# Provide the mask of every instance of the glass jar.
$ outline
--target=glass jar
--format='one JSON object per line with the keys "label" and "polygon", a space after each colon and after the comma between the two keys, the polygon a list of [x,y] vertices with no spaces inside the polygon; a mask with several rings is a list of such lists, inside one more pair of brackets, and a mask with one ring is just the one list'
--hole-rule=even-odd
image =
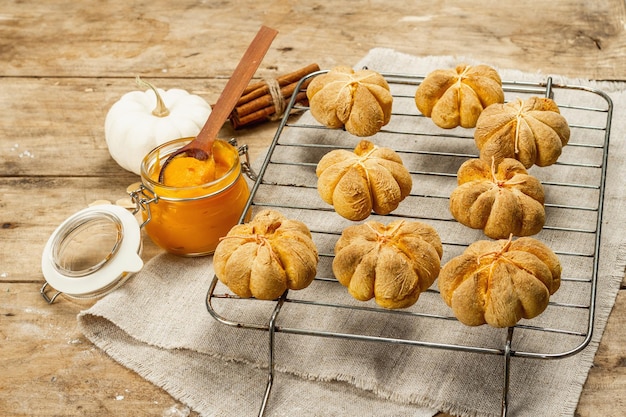
{"label": "glass jar", "polygon": [[[43,298],[49,303],[53,303],[60,294],[64,294],[74,299],[90,299],[102,296],[122,285],[131,274],[140,270],[144,266],[140,256],[142,248],[140,230],[136,218],[126,209],[115,205],[103,204],[83,209],[67,219],[53,232],[44,248],[42,256],[42,271],[46,280],[40,292]],[[47,295],[48,284],[57,291],[53,296]]]}
{"label": "glass jar", "polygon": [[184,138],[168,142],[152,150],[144,159],[141,166],[141,195],[144,203],[140,204],[145,231],[154,243],[168,252],[183,256],[205,256],[213,253],[221,237],[225,236],[231,228],[240,221],[250,195],[250,190],[242,172],[238,149],[229,143],[219,139],[214,142],[212,155],[216,166],[216,179],[205,184],[185,187],[170,187],[159,183],[158,178],[162,163],[171,154],[190,142],[192,138]]}
{"label": "glass jar", "polygon": [[[250,193],[244,174],[254,181],[257,177],[250,167],[246,145],[238,147],[234,139],[229,142],[215,140],[213,152],[217,168],[215,180],[198,186],[186,187],[166,187],[157,181],[161,164],[172,153],[189,142],[191,137],[169,142],[157,148],[145,157],[142,166],[142,182],[139,188],[129,193],[135,205],[134,210],[111,204],[97,204],[81,210],[68,218],[53,232],[45,246],[42,256],[42,270],[45,280],[40,292],[45,301],[51,304],[62,294],[76,300],[90,300],[104,295],[124,284],[127,279],[143,268],[141,228],[145,228],[147,234],[159,246],[169,252],[183,256],[199,256],[212,254],[221,237],[240,221],[248,221],[250,216],[242,214],[248,205]],[[136,215],[140,212],[143,223],[138,222]],[[244,163],[240,162],[240,154],[246,157]]]}

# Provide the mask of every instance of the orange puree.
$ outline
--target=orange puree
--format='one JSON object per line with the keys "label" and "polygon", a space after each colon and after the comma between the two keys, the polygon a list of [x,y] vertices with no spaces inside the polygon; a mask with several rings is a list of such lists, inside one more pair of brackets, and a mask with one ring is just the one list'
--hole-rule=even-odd
{"label": "orange puree", "polygon": [[[161,146],[150,153],[144,163],[150,164],[147,170],[150,178],[143,178],[145,185],[157,195],[157,201],[149,205],[151,219],[145,226],[146,232],[157,245],[172,253],[187,256],[205,255],[213,252],[219,241],[239,220],[249,196],[249,190],[246,182],[241,173],[241,166],[237,149],[222,140],[215,140],[211,159],[207,161],[200,161],[194,158],[183,156],[172,159],[166,168],[163,183],[157,182],[161,166]],[[176,148],[166,148],[170,150],[174,150],[186,144],[181,142]],[[144,211],[144,220],[149,213]]]}
{"label": "orange puree", "polygon": [[216,176],[215,161],[212,156],[206,161],[201,161],[192,157],[176,157],[170,162],[165,170],[163,184],[172,187],[184,187],[201,185],[215,180]]}

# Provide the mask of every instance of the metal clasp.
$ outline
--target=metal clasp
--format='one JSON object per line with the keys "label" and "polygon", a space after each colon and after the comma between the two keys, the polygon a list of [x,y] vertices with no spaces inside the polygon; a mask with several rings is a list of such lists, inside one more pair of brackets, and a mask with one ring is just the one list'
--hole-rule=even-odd
{"label": "metal clasp", "polygon": [[247,143],[243,145],[239,146],[238,145],[236,138],[232,138],[227,142],[236,148],[237,148],[239,156],[245,156],[245,160],[241,162],[242,170],[251,180],[255,181],[258,179],[258,175],[253,169],[250,162],[250,158],[249,156]]}
{"label": "metal clasp", "polygon": [[140,228],[143,228],[152,218],[149,204],[158,202],[158,196],[142,184],[140,184],[139,188],[136,190],[128,192],[131,199],[132,199],[136,206],[132,213],[134,215],[141,210],[146,211],[146,219],[141,223]]}
{"label": "metal clasp", "polygon": [[51,297],[46,293],[46,288],[48,287],[48,283],[46,281],[41,288],[40,293],[43,299],[49,304],[53,304],[57,298],[58,296],[62,294],[59,290]]}

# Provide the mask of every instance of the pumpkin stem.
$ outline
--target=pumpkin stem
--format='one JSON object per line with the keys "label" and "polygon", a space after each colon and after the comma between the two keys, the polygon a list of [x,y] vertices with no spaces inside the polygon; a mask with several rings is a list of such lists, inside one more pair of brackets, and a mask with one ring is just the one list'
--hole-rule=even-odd
{"label": "pumpkin stem", "polygon": [[167,117],[170,113],[169,109],[165,105],[157,89],[151,84],[141,79],[138,75],[136,78],[136,82],[139,86],[146,87],[150,88],[155,94],[156,98],[156,107],[153,109],[152,114],[157,117]]}
{"label": "pumpkin stem", "polygon": [[484,253],[480,255],[476,258],[478,264],[480,264],[482,259],[488,256],[493,258],[494,261],[501,258],[504,253],[508,251],[510,247],[513,242],[513,234],[510,232],[508,240],[504,241],[502,246],[499,250],[490,252]]}
{"label": "pumpkin stem", "polygon": [[384,232],[382,233],[377,230],[373,227],[371,222],[366,222],[365,224],[371,231],[375,233],[377,240],[378,244],[384,244],[388,242],[404,224],[405,222],[404,220],[400,220],[390,231],[387,227],[384,227]]}
{"label": "pumpkin stem", "polygon": [[514,151],[515,155],[518,155],[520,151],[519,147],[520,135],[520,125],[523,120],[523,109],[524,109],[522,100],[518,97],[516,102],[519,107],[516,117],[515,135],[514,142]]}
{"label": "pumpkin stem", "polygon": [[498,187],[502,187],[504,181],[499,180],[497,177],[497,173],[495,161],[495,156],[492,156],[491,166],[491,170],[492,180]]}
{"label": "pumpkin stem", "polygon": [[227,235],[218,239],[221,241],[226,239],[235,238],[244,240],[244,243],[251,242],[258,244],[257,253],[261,246],[266,246],[270,254],[271,258],[275,260],[279,265],[283,266],[282,262],[278,256],[275,252],[268,238],[260,234],[253,234],[249,235]]}
{"label": "pumpkin stem", "polygon": [[502,180],[498,179],[497,175],[497,171],[495,161],[495,156],[492,156],[491,171],[492,178],[492,182],[496,184],[500,189],[506,185],[510,186],[513,185],[525,184],[525,177],[520,177],[515,181],[512,180],[520,173],[515,173],[510,179],[506,179],[506,178]]}

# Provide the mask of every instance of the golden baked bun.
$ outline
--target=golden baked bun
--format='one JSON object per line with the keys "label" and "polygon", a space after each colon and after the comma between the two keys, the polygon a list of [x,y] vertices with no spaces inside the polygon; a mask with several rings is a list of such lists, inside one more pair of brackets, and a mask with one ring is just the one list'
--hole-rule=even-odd
{"label": "golden baked bun", "polygon": [[541,231],[545,223],[544,190],[540,181],[528,173],[521,162],[507,157],[496,166],[495,162],[489,163],[480,159],[471,159],[463,163],[457,173],[458,187],[450,194],[450,210],[455,219],[464,225],[476,229],[482,229],[485,235],[493,239],[501,239],[508,238],[511,234],[515,236],[531,236]]}
{"label": "golden baked bun", "polygon": [[375,146],[372,142],[362,139],[353,152],[347,150],[339,149],[330,151],[320,159],[316,169],[316,174],[318,178],[317,188],[320,195],[325,202],[332,205],[337,213],[346,219],[358,221],[367,218],[373,211],[378,214],[387,214],[396,209],[401,201],[410,193],[412,186],[412,179],[409,172],[404,166],[402,160],[396,152],[388,148]]}
{"label": "golden baked bun", "polygon": [[374,298],[377,304],[388,309],[406,308],[416,303],[421,293],[425,291],[432,285],[440,270],[440,262],[443,250],[440,238],[434,228],[423,223],[397,220],[386,225],[371,220],[363,224],[347,227],[335,245],[335,256],[332,266],[333,272],[338,281],[348,288],[348,292],[357,300],[366,301]]}
{"label": "golden baked bun", "polygon": [[497,328],[514,326],[521,318],[530,319],[536,317],[544,311],[548,304],[550,296],[556,292],[560,286],[561,266],[558,258],[548,246],[531,237],[523,237],[516,240],[478,241],[470,245],[463,254],[451,259],[442,267],[438,281],[441,296],[459,321],[469,326],[478,326],[486,323]]}
{"label": "golden baked bun", "polygon": [[504,102],[504,95],[501,78],[495,69],[486,65],[471,66],[466,64],[460,64],[454,69],[439,69],[429,73],[418,87],[415,94],[415,102],[418,109],[424,116],[430,117],[437,126],[447,129],[459,126],[466,128],[471,128],[475,127],[479,116],[483,110],[491,104]]}
{"label": "golden baked bun", "polygon": [[542,167],[554,164],[561,154],[563,147],[568,143],[570,136],[570,130],[567,120],[562,116],[556,103],[548,98],[532,97],[526,100],[518,99],[505,104],[495,104],[489,107],[482,112],[477,123],[474,136],[475,142],[480,152],[480,157],[489,162],[494,157],[497,162],[504,158],[516,158],[527,168],[536,165]]}
{"label": "golden baked bun", "polygon": [[282,295],[287,289],[298,290],[305,288],[312,282],[316,274],[318,258],[318,252],[307,226],[302,222],[285,218],[281,213],[273,210],[261,210],[250,222],[234,226],[218,245],[214,253],[213,264],[215,273],[219,280],[238,296],[246,298],[253,297],[265,300],[273,300]]}
{"label": "golden baked bun", "polygon": [[306,90],[307,97],[309,101],[310,112],[317,121],[330,128],[344,128],[350,133],[358,137],[372,136],[390,121],[393,98],[389,90],[389,85],[381,74],[371,70],[361,70],[355,71],[351,68],[346,66],[338,66],[326,73],[319,75],[312,79]]}

